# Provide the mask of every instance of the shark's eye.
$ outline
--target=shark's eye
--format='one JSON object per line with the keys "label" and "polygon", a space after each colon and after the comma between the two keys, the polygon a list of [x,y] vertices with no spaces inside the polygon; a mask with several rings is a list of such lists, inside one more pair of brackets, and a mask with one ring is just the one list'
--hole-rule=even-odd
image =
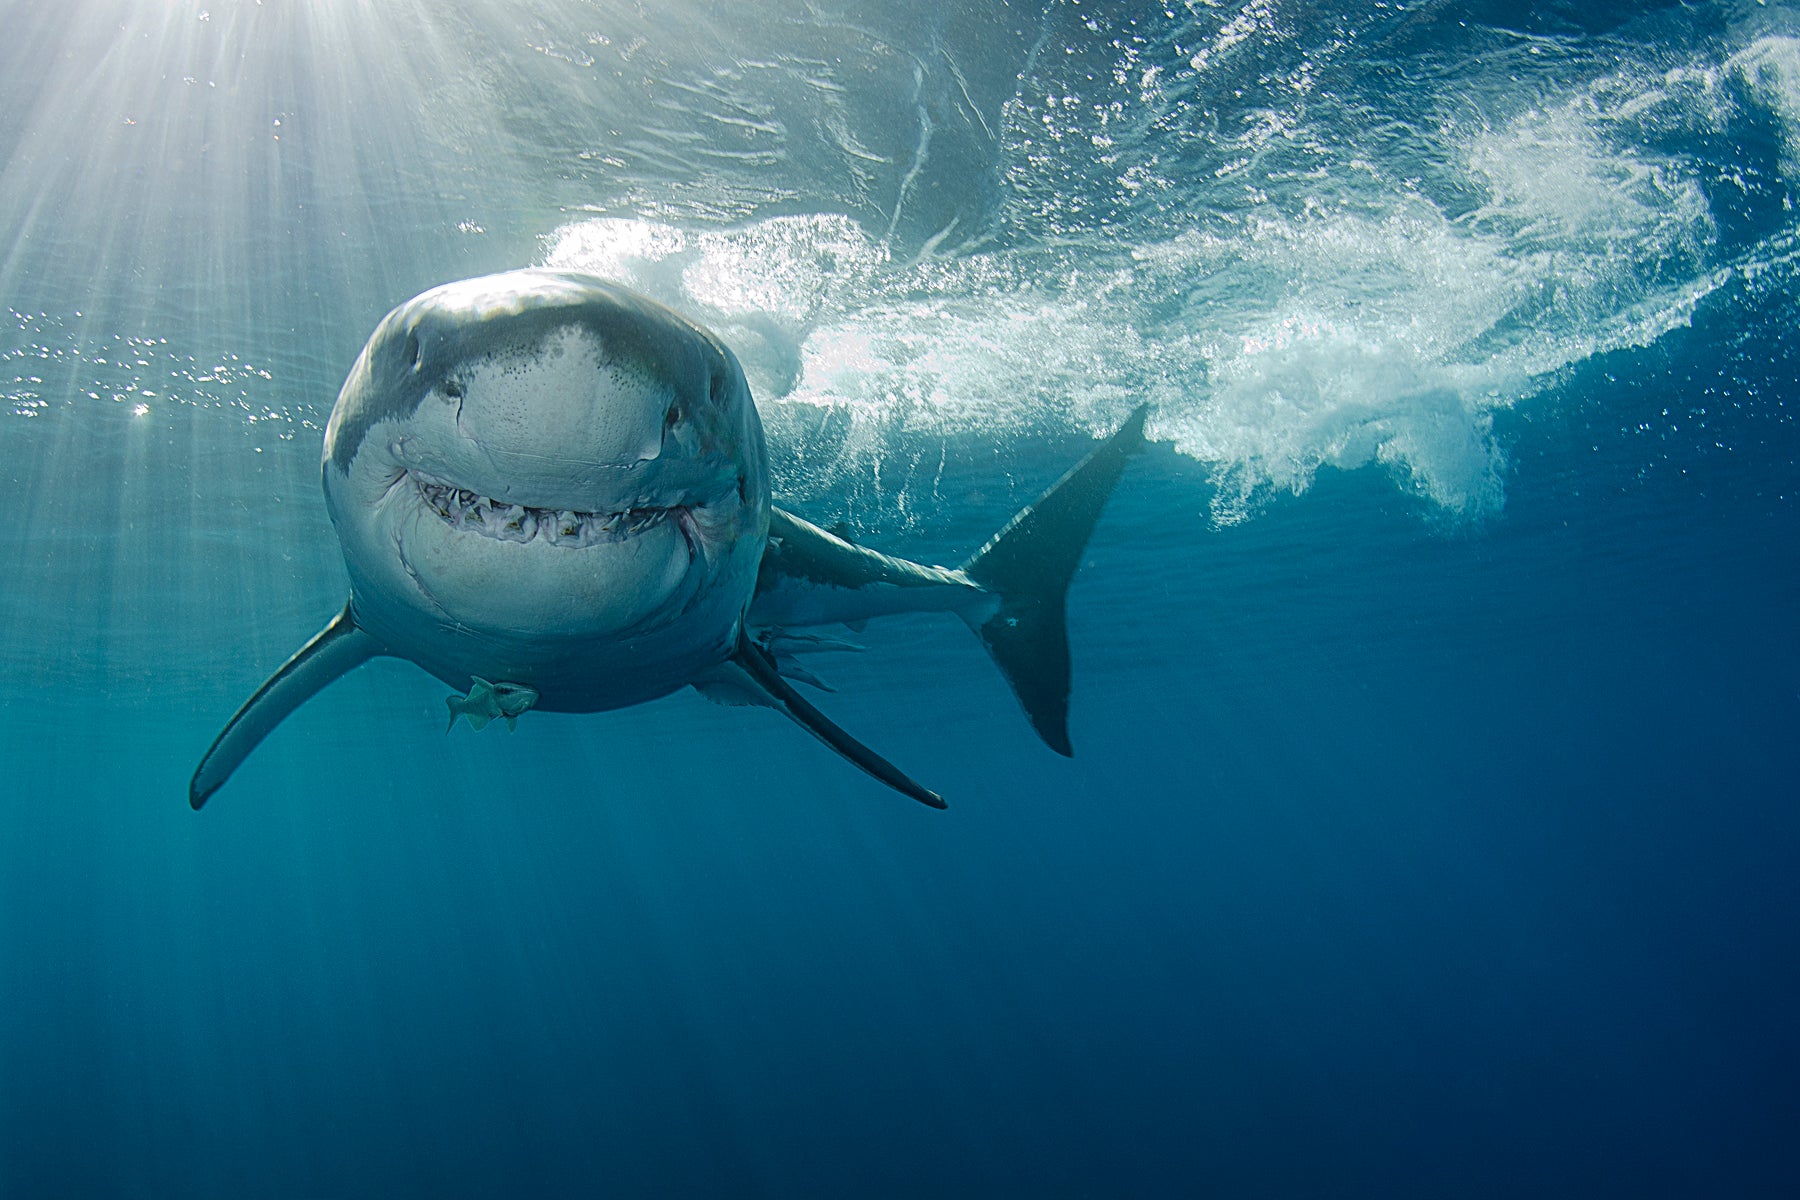
{"label": "shark's eye", "polygon": [[459,400],[464,397],[464,387],[460,382],[453,379],[445,381],[442,387],[443,393],[448,399]]}

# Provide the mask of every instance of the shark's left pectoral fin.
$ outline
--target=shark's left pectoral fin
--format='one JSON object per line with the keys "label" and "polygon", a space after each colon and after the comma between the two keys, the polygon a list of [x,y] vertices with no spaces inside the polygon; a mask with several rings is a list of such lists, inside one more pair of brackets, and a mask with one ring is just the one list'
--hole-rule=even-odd
{"label": "shark's left pectoral fin", "polygon": [[753,688],[769,705],[780,709],[825,744],[870,776],[900,792],[931,807],[942,809],[948,805],[941,796],[918,783],[842,729],[800,695],[782,676],[769,652],[745,635],[740,640],[732,661]]}
{"label": "shark's left pectoral fin", "polygon": [[373,637],[357,626],[348,606],[267,680],[231,718],[203,757],[190,783],[190,806],[198,811],[252,751],[282,720],[315,694],[348,671],[385,651]]}

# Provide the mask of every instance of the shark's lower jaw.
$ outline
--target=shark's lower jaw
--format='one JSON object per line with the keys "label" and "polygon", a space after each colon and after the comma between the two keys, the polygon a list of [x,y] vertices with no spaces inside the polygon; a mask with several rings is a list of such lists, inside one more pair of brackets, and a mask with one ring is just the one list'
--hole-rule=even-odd
{"label": "shark's lower jaw", "polygon": [[521,544],[540,542],[553,546],[574,549],[623,541],[671,521],[677,524],[688,543],[691,556],[699,551],[690,505],[634,506],[611,512],[539,508],[486,497],[413,471],[408,473],[422,501],[438,518],[457,530]]}

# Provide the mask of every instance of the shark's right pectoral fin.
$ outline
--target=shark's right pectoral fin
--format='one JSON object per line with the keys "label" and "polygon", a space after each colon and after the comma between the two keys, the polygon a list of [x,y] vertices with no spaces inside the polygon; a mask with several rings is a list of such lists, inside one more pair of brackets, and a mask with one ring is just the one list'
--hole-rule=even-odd
{"label": "shark's right pectoral fin", "polygon": [[356,624],[348,606],[269,678],[229,720],[202,759],[190,783],[190,806],[198,811],[254,749],[286,717],[331,682],[362,663],[385,652],[379,643]]}
{"label": "shark's right pectoral fin", "polygon": [[948,806],[940,795],[924,787],[838,726],[804,698],[783,678],[770,652],[744,634],[731,661],[741,673],[740,681],[749,685],[747,693],[740,694],[740,701],[766,704],[781,710],[826,745],[870,776],[905,795],[931,807],[942,809]]}

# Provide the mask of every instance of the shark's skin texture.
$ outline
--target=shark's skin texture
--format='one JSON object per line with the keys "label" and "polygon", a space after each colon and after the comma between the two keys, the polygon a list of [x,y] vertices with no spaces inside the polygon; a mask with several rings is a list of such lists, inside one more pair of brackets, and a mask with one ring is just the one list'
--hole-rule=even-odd
{"label": "shark's skin texture", "polygon": [[404,657],[451,686],[450,723],[514,722],[527,710],[594,712],[636,705],[691,685],[715,697],[776,707],[872,777],[934,808],[945,802],[835,725],[793,689],[790,680],[818,684],[793,655],[842,643],[788,631],[914,611],[954,612],[978,632],[1049,746],[1067,754],[1068,651],[1063,622],[1064,593],[1102,506],[1143,437],[1143,410],[958,569],[918,564],[857,546],[773,506],[762,427],[741,368],[728,347],[678,314],[612,283],[579,274],[528,270],[446,284],[399,306],[380,323],[351,370],[327,425],[321,466],[327,508],[342,544],[352,592],[345,610],[246,701],[205,754],[189,789],[197,810],[282,719],[337,677],[374,656]]}

